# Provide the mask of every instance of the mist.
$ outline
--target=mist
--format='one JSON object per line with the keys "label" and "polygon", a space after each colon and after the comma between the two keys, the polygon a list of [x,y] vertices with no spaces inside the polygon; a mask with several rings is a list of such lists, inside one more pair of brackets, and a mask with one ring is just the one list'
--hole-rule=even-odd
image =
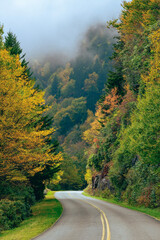
{"label": "mist", "polygon": [[86,31],[90,26],[100,23],[106,24],[107,21],[116,18],[118,18],[120,13],[122,0],[80,0],[82,1],[76,0],[7,0],[1,1],[0,14],[0,23],[4,25],[4,30],[5,34],[10,31],[16,34],[17,38],[20,43],[21,47],[29,60],[38,59],[45,56],[60,53],[64,56],[70,57],[76,54],[78,48],[77,47],[82,40]]}

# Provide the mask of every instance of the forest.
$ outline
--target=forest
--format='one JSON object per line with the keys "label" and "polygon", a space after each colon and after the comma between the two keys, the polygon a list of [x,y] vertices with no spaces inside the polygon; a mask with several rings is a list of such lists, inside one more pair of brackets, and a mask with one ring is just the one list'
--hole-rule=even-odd
{"label": "forest", "polygon": [[109,21],[107,25],[99,24],[90,27],[86,32],[79,46],[77,54],[70,59],[65,59],[61,56],[45,57],[33,63],[28,63],[15,34],[9,32],[4,40],[3,33],[3,26],[0,27],[0,220],[0,231],[18,226],[20,222],[32,214],[30,208],[37,201],[43,199],[45,187],[54,190],[79,190],[85,188],[89,194],[106,198],[114,198],[120,201],[125,201],[132,205],[154,208],[160,207],[160,112],[160,0],[133,0],[129,2],[124,1],[122,5],[122,11],[119,19]]}
{"label": "forest", "polygon": [[[114,51],[112,46],[115,41],[113,38],[115,31],[107,30],[105,25],[97,25],[89,28],[85,35],[83,40],[80,45],[77,55],[68,62],[60,62],[60,56],[55,59],[50,58],[46,59],[40,63],[36,62],[32,67],[33,70],[36,77],[36,81],[35,86],[41,89],[45,90],[45,99],[46,103],[49,107],[48,115],[52,120],[52,126],[56,130],[53,136],[54,140],[59,142],[60,146],[60,149],[63,153],[64,160],[62,166],[63,175],[62,175],[58,185],[56,185],[56,189],[83,189],[86,185],[85,175],[87,162],[86,160],[85,151],[87,147],[87,143],[83,139],[83,132],[89,128],[91,122],[94,118],[95,106],[102,93],[106,82],[107,76],[112,67],[109,59]],[[52,189],[52,182],[51,180],[48,187]],[[55,189],[55,180],[53,180],[53,189]]]}

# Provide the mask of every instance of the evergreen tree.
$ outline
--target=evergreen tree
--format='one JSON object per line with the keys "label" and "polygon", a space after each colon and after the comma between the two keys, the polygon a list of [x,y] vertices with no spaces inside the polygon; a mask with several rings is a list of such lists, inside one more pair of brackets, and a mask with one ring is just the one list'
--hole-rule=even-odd
{"label": "evergreen tree", "polygon": [[6,35],[4,45],[6,49],[10,52],[10,55],[19,55],[21,60],[21,63],[22,67],[26,67],[25,68],[24,74],[28,74],[26,75],[30,78],[32,75],[30,68],[28,67],[28,63],[25,58],[24,58],[26,54],[22,54],[23,51],[20,46],[20,42],[16,40],[18,39],[17,38],[16,35],[11,32],[8,32],[7,37]]}
{"label": "evergreen tree", "polygon": [[2,38],[3,34],[3,27],[4,26],[0,25],[0,49],[2,49],[3,43],[3,36]]}

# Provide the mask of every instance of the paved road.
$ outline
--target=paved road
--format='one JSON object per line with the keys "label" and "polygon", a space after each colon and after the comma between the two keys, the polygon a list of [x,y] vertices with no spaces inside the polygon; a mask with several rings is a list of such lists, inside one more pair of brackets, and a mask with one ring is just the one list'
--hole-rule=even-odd
{"label": "paved road", "polygon": [[59,199],[63,206],[63,214],[59,220],[52,228],[35,239],[38,240],[160,240],[160,222],[142,213],[134,211],[112,204],[99,200],[94,199],[83,196],[81,191],[66,191],[62,192],[56,192],[56,198]]}

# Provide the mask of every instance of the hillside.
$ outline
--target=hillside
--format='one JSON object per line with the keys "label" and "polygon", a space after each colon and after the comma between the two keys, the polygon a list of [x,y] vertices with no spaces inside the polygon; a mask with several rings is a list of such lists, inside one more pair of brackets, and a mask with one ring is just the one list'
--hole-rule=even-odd
{"label": "hillside", "polygon": [[122,14],[119,19],[108,23],[108,27],[112,26],[116,28],[119,34],[118,41],[114,47],[113,62],[114,60],[114,69],[109,75],[106,86],[106,94],[98,104],[93,123],[91,123],[90,128],[84,132],[83,137],[90,146],[88,149],[88,165],[86,177],[88,183],[97,195],[101,194],[107,197],[114,197],[120,200],[124,200],[131,204],[142,205],[153,208],[160,206],[160,162],[159,158],[160,154],[160,142],[159,138],[160,128],[160,49],[160,22],[159,18],[160,14],[160,2],[155,0],[154,1],[148,0],[145,1],[133,0],[130,2],[124,2]]}

